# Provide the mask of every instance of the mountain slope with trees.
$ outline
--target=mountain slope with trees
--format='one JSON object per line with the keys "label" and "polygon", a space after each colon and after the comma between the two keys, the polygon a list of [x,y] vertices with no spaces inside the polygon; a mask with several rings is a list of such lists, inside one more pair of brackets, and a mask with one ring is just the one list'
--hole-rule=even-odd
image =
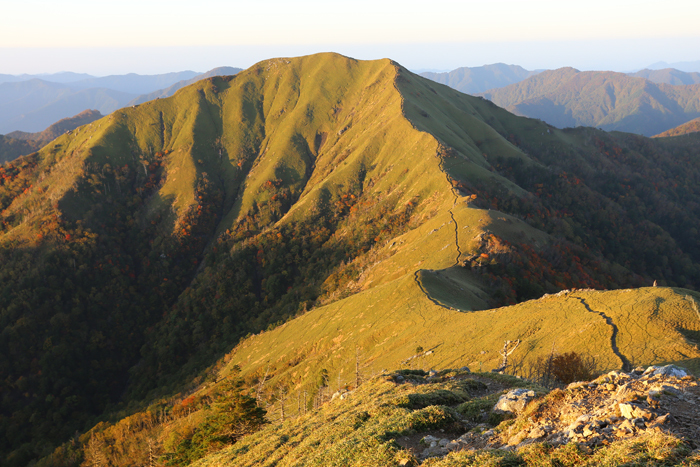
{"label": "mountain slope with trees", "polygon": [[[699,229],[697,142],[693,139],[652,139],[585,128],[561,131],[540,121],[514,116],[486,100],[466,95],[415,75],[390,60],[362,62],[332,53],[297,58],[266,60],[234,76],[208,78],[184,88],[172,96],[121,110],[58,138],[38,152],[4,165],[0,171],[0,389],[0,423],[3,465],[22,465],[51,451],[51,446],[93,426],[102,414],[126,410],[203,382],[204,372],[244,337],[333,306],[341,320],[350,302],[358,327],[373,328],[363,317],[381,311],[383,317],[412,309],[413,320],[433,320],[437,313],[475,312],[515,304],[570,288],[622,288],[652,284],[697,288],[700,284],[700,246],[688,232]],[[359,345],[377,353],[383,342],[414,338],[388,326],[390,336],[370,333]],[[605,359],[615,360],[613,346],[607,346]],[[491,311],[476,315],[487,326]],[[534,342],[533,354],[550,351]],[[610,337],[601,319],[599,335]],[[254,365],[263,365],[266,357],[256,356]],[[525,322],[515,311],[511,319]]]}
{"label": "mountain slope with trees", "polygon": [[700,132],[700,118],[697,118],[672,129],[666,131],[655,136],[656,137],[663,137],[680,136],[692,133]]}
{"label": "mountain slope with trees", "polygon": [[541,119],[560,128],[582,126],[598,127],[608,131],[622,131],[651,136],[662,132],[700,116],[700,84],[674,86],[665,84],[657,84],[645,79],[633,77],[621,73],[592,71],[580,72],[572,68],[562,68],[557,70],[548,70],[518,83],[498,89],[494,89],[480,94],[502,107],[518,115]]}

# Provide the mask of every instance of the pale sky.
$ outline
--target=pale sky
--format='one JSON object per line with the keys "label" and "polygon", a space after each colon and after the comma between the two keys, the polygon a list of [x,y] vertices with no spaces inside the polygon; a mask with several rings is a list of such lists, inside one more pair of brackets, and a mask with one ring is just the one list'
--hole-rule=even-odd
{"label": "pale sky", "polygon": [[625,71],[658,62],[700,61],[700,0],[669,0],[665,2],[638,0],[588,0],[584,2],[541,0],[494,0],[477,2],[449,0],[352,0],[343,2],[310,0],[285,1],[275,0],[246,1],[204,0],[126,0],[116,1],[74,0],[0,0],[0,73],[37,73],[69,70],[99,75],[130,72],[151,73],[185,70],[205,71],[220,65],[246,67],[262,59],[332,50],[361,59],[389,57],[412,69],[448,69],[499,62],[518,64],[528,69],[573,66],[580,69],[611,69]]}

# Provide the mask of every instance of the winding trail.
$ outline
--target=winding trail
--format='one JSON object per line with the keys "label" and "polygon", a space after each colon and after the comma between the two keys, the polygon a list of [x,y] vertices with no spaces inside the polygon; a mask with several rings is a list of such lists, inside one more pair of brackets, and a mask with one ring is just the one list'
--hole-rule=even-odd
{"label": "winding trail", "polygon": [[[459,195],[455,189],[451,179],[444,167],[444,157],[439,150],[436,154],[440,170],[445,174],[446,179],[454,198],[452,206],[449,210],[450,217],[454,226],[455,236],[456,256],[455,261],[453,266],[457,266],[462,255],[459,243],[459,228],[453,210],[459,199]],[[427,298],[436,305],[440,306],[447,309],[455,309],[441,303],[435,299],[431,297],[427,290],[423,287],[418,277],[420,269],[415,271],[414,275],[414,279],[416,283]]]}
{"label": "winding trail", "polygon": [[[421,270],[422,269],[419,269],[414,272],[414,280],[424,295],[432,302],[436,305],[447,309],[452,309],[452,308],[441,303],[431,297],[427,291],[423,286],[418,277],[418,275]],[[421,312],[421,317],[425,320]]]}
{"label": "winding trail", "polygon": [[611,347],[614,354],[622,361],[622,371],[628,372],[632,370],[632,364],[619,350],[617,346],[617,336],[619,331],[617,326],[613,323],[612,319],[602,312],[592,310],[584,298],[577,297],[573,297],[580,301],[587,311],[598,315],[605,319],[606,323],[612,328],[611,341]]}
{"label": "winding trail", "polygon": [[453,210],[456,205],[459,198],[459,194],[454,187],[452,180],[447,172],[444,167],[444,157],[438,151],[439,163],[439,167],[445,175],[447,181],[450,187],[450,189],[454,197],[452,208],[449,211],[450,216],[454,224],[455,230],[455,243],[457,254],[454,266],[459,265],[459,260],[462,254],[459,244],[459,231],[457,222],[454,216]]}
{"label": "winding trail", "polygon": [[459,244],[458,229],[457,222],[455,218],[452,210],[450,208],[449,212],[455,227],[455,242],[456,246],[457,254],[455,261],[455,265],[459,265],[459,260],[462,254]]}

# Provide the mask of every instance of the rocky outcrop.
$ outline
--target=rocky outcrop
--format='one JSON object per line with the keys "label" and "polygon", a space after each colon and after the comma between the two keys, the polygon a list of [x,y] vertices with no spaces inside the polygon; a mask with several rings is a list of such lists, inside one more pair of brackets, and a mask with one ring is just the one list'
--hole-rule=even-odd
{"label": "rocky outcrop", "polygon": [[559,445],[573,442],[590,447],[606,445],[622,439],[631,438],[650,431],[665,431],[685,439],[692,448],[700,447],[700,389],[699,380],[680,367],[670,365],[661,367],[638,368],[630,372],[612,371],[590,382],[574,382],[564,389],[554,390],[544,398],[536,399],[534,391],[523,389],[514,389],[501,396],[492,411],[517,415],[515,421],[493,428],[483,423],[462,436],[451,438],[439,438],[426,435],[421,441],[423,449],[418,457],[422,459],[446,455],[452,451],[484,449],[514,449],[537,442]]}

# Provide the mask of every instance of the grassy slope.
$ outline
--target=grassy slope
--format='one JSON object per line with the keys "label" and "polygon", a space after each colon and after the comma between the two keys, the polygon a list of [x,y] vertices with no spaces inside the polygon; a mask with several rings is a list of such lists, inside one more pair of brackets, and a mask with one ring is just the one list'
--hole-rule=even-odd
{"label": "grassy slope", "polygon": [[[689,291],[660,288],[633,289],[616,291],[577,291],[531,301],[510,307],[464,313],[436,305],[426,298],[411,277],[407,277],[312,311],[274,330],[246,339],[231,353],[229,365],[239,364],[245,373],[263,370],[269,365],[275,377],[270,384],[279,379],[295,390],[303,388],[314,379],[322,367],[335,376],[340,372],[342,381],[353,381],[356,348],[362,349],[363,363],[376,372],[382,369],[400,367],[420,346],[434,353],[419,359],[417,365],[423,368],[447,368],[467,365],[474,369],[490,370],[501,365],[499,352],[505,340],[522,339],[521,348],[511,358],[526,364],[554,349],[559,352],[574,351],[594,356],[603,369],[621,368],[622,363],[611,347],[612,328],[598,312],[605,313],[618,329],[616,343],[620,353],[634,365],[644,365],[674,362],[698,371],[700,367],[700,352],[684,336],[700,330],[700,317],[686,297]],[[595,313],[589,312],[581,300],[585,302]]]}
{"label": "grassy slope", "polygon": [[[460,428],[454,419],[469,414],[472,407],[488,414],[499,395],[512,387],[527,387],[541,394],[537,387],[533,387],[520,380],[487,374],[465,374],[458,371],[446,371],[429,380],[414,376],[411,383],[395,384],[396,373],[383,375],[364,384],[343,400],[335,400],[317,410],[283,422],[272,423],[257,433],[244,438],[236,443],[193,464],[198,467],[227,465],[248,466],[356,466],[379,465],[385,466],[426,465],[433,467],[469,466],[614,465],[697,465],[698,457],[697,450],[692,452],[679,437],[659,431],[637,436],[593,449],[585,449],[574,443],[553,447],[544,442],[514,449],[465,450],[419,462],[414,455],[429,445],[417,443],[427,434],[437,438],[454,439],[475,423],[469,423]],[[507,437],[508,426],[527,426],[533,419],[537,404],[533,404],[515,420],[509,420],[495,427],[495,432]],[[563,397],[561,390],[537,401],[544,406],[556,404]],[[480,397],[471,390],[474,381],[488,385],[488,395]]]}

